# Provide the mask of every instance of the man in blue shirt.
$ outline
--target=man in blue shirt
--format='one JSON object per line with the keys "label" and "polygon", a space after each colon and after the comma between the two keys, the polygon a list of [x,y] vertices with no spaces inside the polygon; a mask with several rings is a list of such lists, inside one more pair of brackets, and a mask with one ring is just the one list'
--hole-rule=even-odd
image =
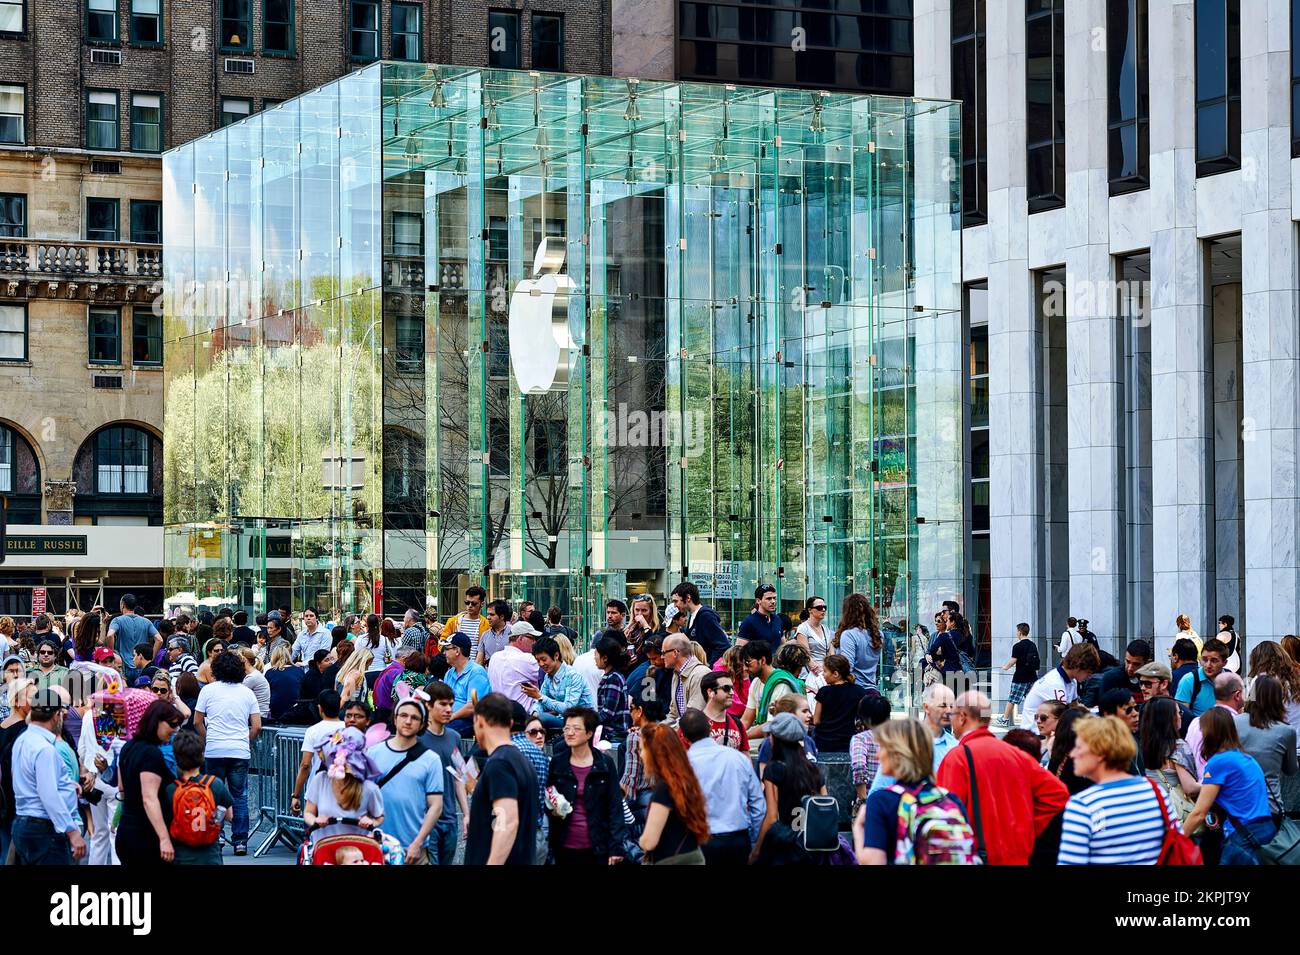
{"label": "man in blue shirt", "polygon": [[[689,581],[684,581],[672,590],[671,601],[679,614],[684,614],[680,632],[703,647],[710,667],[724,654],[731,644],[721,625],[716,611],[701,604],[698,588]],[[778,640],[768,645],[774,647],[780,645]]]}
{"label": "man in blue shirt", "polygon": [[457,632],[452,635],[444,650],[444,655],[449,667],[442,680],[454,691],[453,709],[449,726],[463,736],[472,735],[474,703],[492,691],[489,677],[486,668],[472,660],[473,643],[467,634]]}
{"label": "man in blue shirt", "polygon": [[1194,717],[1198,717],[1203,713],[1215,705],[1214,681],[1226,664],[1227,654],[1226,648],[1220,641],[1206,641],[1201,656],[1201,666],[1198,672],[1184,675],[1178,685],[1175,695],[1176,700],[1189,706]]}
{"label": "man in blue shirt", "polygon": [[761,785],[748,755],[733,748],[721,746],[712,739],[710,720],[701,710],[691,708],[684,712],[678,725],[689,744],[687,755],[705,796],[707,817],[711,835],[706,845],[705,858],[708,865],[746,865],[766,812],[766,803]]}
{"label": "man in blue shirt", "polygon": [[563,662],[558,644],[553,637],[542,636],[534,643],[533,654],[545,675],[540,688],[525,683],[521,688],[522,692],[536,701],[534,712],[548,729],[562,728],[564,723],[563,713],[568,709],[579,706],[594,708],[591,690],[585,679],[573,668]]}
{"label": "man in blue shirt", "polygon": [[[933,771],[937,774],[940,765],[949,751],[958,745],[958,740],[951,730],[952,716],[955,709],[955,696],[953,690],[944,683],[934,683],[925,690],[923,697],[923,725],[933,736]],[[882,772],[878,772],[870,788],[870,792],[893,785],[896,780]]]}
{"label": "man in blue shirt", "polygon": [[760,584],[755,591],[755,605],[752,611],[740,624],[737,638],[744,641],[764,640],[775,649],[782,643],[783,633],[781,618],[776,612],[777,597],[775,587],[769,584]]}
{"label": "man in blue shirt", "polygon": [[405,865],[429,865],[431,860],[429,853],[431,836],[443,809],[444,795],[444,770],[439,756],[418,740],[427,727],[427,709],[419,699],[411,698],[398,703],[394,711],[394,736],[367,749],[367,753],[379,768],[383,790],[384,830],[400,841],[405,847]]}
{"label": "man in blue shirt", "polygon": [[121,614],[109,623],[107,646],[115,650],[123,662],[123,675],[128,686],[133,686],[139,671],[134,665],[133,652],[136,645],[146,640],[151,641],[157,634],[157,629],[151,621],[135,612],[137,604],[136,596],[129,593],[122,596],[120,603]]}
{"label": "man in blue shirt", "polygon": [[14,744],[12,762],[16,818],[12,830],[13,843],[19,865],[69,865],[85,856],[86,845],[81,835],[76,814],[76,782],[56,747],[62,729],[64,701],[56,688],[40,689],[33,697],[28,728]]}

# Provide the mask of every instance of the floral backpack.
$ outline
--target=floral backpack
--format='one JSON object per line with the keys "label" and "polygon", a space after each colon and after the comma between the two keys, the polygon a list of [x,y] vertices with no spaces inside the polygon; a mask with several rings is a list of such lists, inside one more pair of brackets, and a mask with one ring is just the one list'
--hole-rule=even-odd
{"label": "floral backpack", "polygon": [[923,792],[924,786],[907,787],[896,784],[889,789],[900,796],[897,817],[898,824],[894,858],[895,865],[970,865],[982,863],[976,848],[974,834],[966,819],[959,802],[946,790],[934,785]]}

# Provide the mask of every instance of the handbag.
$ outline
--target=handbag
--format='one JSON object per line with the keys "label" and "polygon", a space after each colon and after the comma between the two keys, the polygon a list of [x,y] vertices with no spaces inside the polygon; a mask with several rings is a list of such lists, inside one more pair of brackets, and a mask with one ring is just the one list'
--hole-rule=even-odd
{"label": "handbag", "polygon": [[1204,865],[1200,849],[1191,839],[1178,828],[1173,825],[1158,786],[1153,780],[1148,780],[1160,809],[1165,826],[1164,840],[1156,864],[1160,865]]}
{"label": "handbag", "polygon": [[1261,844],[1248,827],[1234,816],[1229,815],[1237,832],[1241,832],[1248,845],[1254,850],[1261,865],[1300,865],[1300,820],[1284,817],[1273,838],[1267,843]]}
{"label": "handbag", "polygon": [[[1174,816],[1177,820],[1181,829],[1186,818],[1194,808],[1195,802],[1183,791],[1175,772],[1173,784],[1169,783],[1168,771],[1163,769],[1156,770],[1166,790],[1166,795]],[[1195,831],[1186,834],[1194,837],[1204,831],[1204,822]]]}

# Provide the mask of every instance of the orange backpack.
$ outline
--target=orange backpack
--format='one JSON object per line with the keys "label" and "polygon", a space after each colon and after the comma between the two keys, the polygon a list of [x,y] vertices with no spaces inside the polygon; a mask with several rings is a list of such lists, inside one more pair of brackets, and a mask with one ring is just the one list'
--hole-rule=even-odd
{"label": "orange backpack", "polygon": [[220,836],[221,826],[216,822],[217,808],[211,784],[214,777],[210,775],[201,775],[189,780],[177,781],[172,800],[172,819],[169,830],[171,838],[186,845],[202,847],[213,844]]}

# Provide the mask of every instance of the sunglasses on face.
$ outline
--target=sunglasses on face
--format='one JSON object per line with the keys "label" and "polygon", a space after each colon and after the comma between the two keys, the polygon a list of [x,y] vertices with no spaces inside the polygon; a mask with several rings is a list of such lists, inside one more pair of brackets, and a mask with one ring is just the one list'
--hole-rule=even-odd
{"label": "sunglasses on face", "polygon": [[1118,712],[1125,714],[1129,714],[1135,712],[1137,708],[1135,704],[1129,704],[1129,705],[1120,707]]}
{"label": "sunglasses on face", "polygon": [[827,609],[827,605],[814,605],[811,609],[815,611],[825,612]]}
{"label": "sunglasses on face", "polygon": [[729,684],[725,685],[720,684],[715,687],[716,692],[733,693],[734,691],[733,686]]}
{"label": "sunglasses on face", "polygon": [[525,735],[532,736],[544,736],[545,732],[543,728],[538,727],[526,730]]}
{"label": "sunglasses on face", "polygon": [[151,691],[157,695],[163,696],[169,694],[170,689],[166,687],[151,687]]}
{"label": "sunglasses on face", "polygon": [[55,652],[51,650],[42,650],[38,651],[38,656],[51,656],[55,655]]}
{"label": "sunglasses on face", "polygon": [[1043,714],[1037,714],[1034,716],[1034,720],[1039,723],[1048,721],[1051,717],[1047,715]]}
{"label": "sunglasses on face", "polygon": [[1139,682],[1140,686],[1146,689],[1152,688],[1156,685],[1156,681],[1152,680],[1140,680]]}

